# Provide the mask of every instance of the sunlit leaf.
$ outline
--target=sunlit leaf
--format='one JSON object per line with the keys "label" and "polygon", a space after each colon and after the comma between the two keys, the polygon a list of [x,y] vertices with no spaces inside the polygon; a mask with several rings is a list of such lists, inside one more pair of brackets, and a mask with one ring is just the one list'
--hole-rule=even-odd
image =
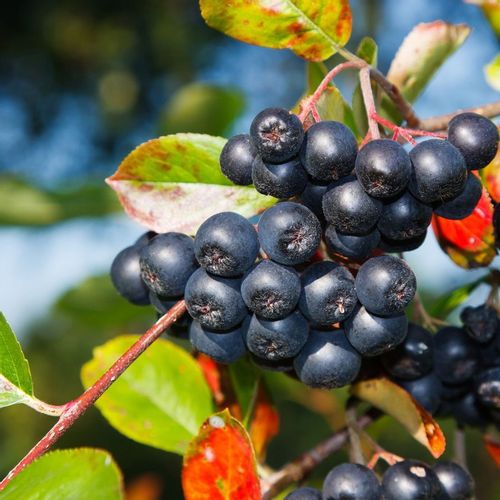
{"label": "sunlit leaf", "polygon": [[4,490],[0,494],[1,500],[39,499],[118,500],[124,498],[121,472],[109,453],[102,450],[87,448],[78,448],[52,451],[42,456],[14,477]]}
{"label": "sunlit leaf", "polygon": [[500,2],[497,0],[464,0],[468,3],[479,6],[481,7],[497,36],[500,36]]}
{"label": "sunlit leaf", "polygon": [[497,91],[500,91],[500,54],[497,54],[491,62],[485,66],[485,73],[486,79],[490,86]]}
{"label": "sunlit leaf", "polygon": [[500,204],[500,148],[499,148],[495,157],[489,165],[484,168],[479,170],[479,174],[483,184],[493,201]]}
{"label": "sunlit leaf", "polygon": [[[210,390],[196,361],[185,351],[167,340],[159,339],[137,359],[98,401],[96,405],[113,427],[129,438],[144,444],[180,454],[184,453],[190,440],[195,436],[200,425],[213,409]],[[117,337],[95,349],[93,359],[83,366],[81,376],[84,386],[89,387],[139,338],[133,334]]]}
{"label": "sunlit leaf", "polygon": [[[391,64],[387,78],[400,89],[404,97],[410,102],[414,102],[435,73],[452,53],[464,43],[470,32],[470,28],[464,24],[455,25],[441,21],[418,24],[407,36],[400,47]],[[402,119],[393,104],[388,98],[384,97],[382,104],[385,111],[394,121],[398,122]]]}
{"label": "sunlit leaf", "polygon": [[213,214],[225,211],[235,211],[246,217],[253,216],[278,201],[271,197],[261,195],[252,187],[234,186],[222,173],[219,166],[219,156],[226,139],[200,134],[178,134],[151,140],[141,145],[126,157],[115,174],[107,179],[108,184],[116,191],[125,210],[131,218],[157,232],[178,231],[193,234],[201,223]]}
{"label": "sunlit leaf", "polygon": [[391,416],[401,423],[414,438],[429,450],[436,459],[445,451],[445,438],[438,424],[425,409],[420,406],[408,392],[387,378],[376,378],[359,382],[351,387],[352,394],[381,410],[386,414]]}
{"label": "sunlit leaf", "polygon": [[184,458],[182,477],[182,482],[185,500],[257,500],[261,498],[259,479],[257,475],[254,453],[249,437],[243,426],[226,410],[210,417],[203,424],[198,434],[190,444]]}
{"label": "sunlit leaf", "polygon": [[208,25],[234,38],[250,44],[277,49],[290,49],[300,56],[311,61],[322,61],[327,59],[348,42],[352,28],[352,16],[348,0],[279,0],[271,2],[267,0],[234,0],[230,1],[208,0],[200,0],[201,13]]}
{"label": "sunlit leaf", "polygon": [[432,226],[437,239],[441,247],[456,264],[464,268],[472,268],[488,266],[496,256],[492,219],[493,215],[493,207],[487,192],[483,188],[483,194],[472,214],[464,219],[460,220],[449,220],[437,216],[433,216]]}

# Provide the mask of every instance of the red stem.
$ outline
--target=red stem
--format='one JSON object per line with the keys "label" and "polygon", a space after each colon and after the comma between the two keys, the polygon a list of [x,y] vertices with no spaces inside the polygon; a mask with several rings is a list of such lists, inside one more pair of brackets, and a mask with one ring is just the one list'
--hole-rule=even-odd
{"label": "red stem", "polygon": [[370,73],[370,68],[367,67],[360,70],[360,84],[367,115],[371,140],[375,140],[380,138],[380,133],[377,122],[374,117],[377,115],[371,84]]}
{"label": "red stem", "polygon": [[186,309],[185,302],[182,300],[178,302],[132,345],[100,378],[80,396],[67,404],[57,423],[52,428],[8,474],[0,484],[1,492],[15,476],[54,445],[57,441],[75,422],[113,383],[156,339],[185,313]]}

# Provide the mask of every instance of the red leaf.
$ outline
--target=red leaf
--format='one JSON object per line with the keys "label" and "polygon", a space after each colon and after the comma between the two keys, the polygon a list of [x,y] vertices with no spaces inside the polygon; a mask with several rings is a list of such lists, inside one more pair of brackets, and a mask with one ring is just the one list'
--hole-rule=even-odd
{"label": "red leaf", "polygon": [[261,497],[259,479],[257,475],[254,452],[248,435],[242,425],[230,415],[229,411],[225,410],[210,417],[202,426],[198,435],[190,444],[184,459],[182,475],[182,482],[185,500],[259,500]]}
{"label": "red leaf", "polygon": [[493,260],[496,254],[492,221],[493,207],[487,191],[483,188],[483,193],[473,213],[468,217],[462,220],[449,220],[434,215],[432,224],[434,232],[441,247],[457,265],[466,268],[472,268],[488,266]]}
{"label": "red leaf", "polygon": [[225,397],[222,391],[221,386],[220,373],[218,364],[214,360],[207,356],[201,353],[196,356],[197,361],[201,368],[206,381],[214,397],[216,404],[219,405],[224,401]]}
{"label": "red leaf", "polygon": [[495,463],[498,468],[500,468],[500,443],[494,440],[490,437],[488,436],[484,436],[484,444],[486,449],[488,453]]}

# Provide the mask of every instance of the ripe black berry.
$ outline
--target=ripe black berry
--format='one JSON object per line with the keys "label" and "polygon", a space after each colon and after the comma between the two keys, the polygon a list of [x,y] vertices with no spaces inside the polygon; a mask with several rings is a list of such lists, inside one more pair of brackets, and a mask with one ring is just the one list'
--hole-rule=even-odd
{"label": "ripe black berry", "polygon": [[475,388],[476,396],[480,403],[486,406],[496,409],[500,409],[500,366],[497,366],[482,372],[475,377]]}
{"label": "ripe black berry", "polygon": [[236,185],[248,185],[252,184],[252,166],[255,155],[250,140],[250,136],[246,134],[241,134],[232,137],[227,141],[222,150],[219,161],[222,173]]}
{"label": "ripe black berry", "polygon": [[300,201],[307,207],[321,220],[325,217],[323,215],[322,202],[323,196],[328,188],[328,184],[319,184],[308,182],[304,190],[300,196]]}
{"label": "ripe black berry", "polygon": [[387,238],[382,235],[378,246],[382,250],[387,253],[399,253],[412,251],[417,249],[424,243],[427,232],[421,235],[413,238],[397,240]]}
{"label": "ripe black berry", "polygon": [[416,291],[416,278],[409,266],[401,259],[391,256],[381,256],[367,260],[360,268],[355,281],[356,290],[359,300],[369,312],[382,316],[391,315],[402,312],[412,299]]}
{"label": "ripe black berry", "polygon": [[257,156],[254,161],[252,169],[252,178],[255,189],[261,194],[268,195],[281,199],[286,199],[301,194],[305,188],[308,180],[306,171],[303,168],[298,157],[293,158],[284,163],[274,164],[264,162],[260,156]]}
{"label": "ripe black berry", "polygon": [[432,139],[420,143],[412,149],[410,153],[413,169],[409,184],[409,189],[415,197],[424,203],[444,202],[452,199],[457,196],[464,190],[467,178],[467,169],[464,159],[459,150],[446,140]]}
{"label": "ripe black berry", "polygon": [[249,309],[260,317],[265,319],[274,320],[283,318],[291,313],[297,304],[301,291],[301,285],[299,276],[294,269],[282,266],[271,261],[265,260],[258,264],[244,277],[241,288],[242,297]]}
{"label": "ripe black berry", "polygon": [[214,330],[228,330],[234,328],[244,319],[247,314],[247,310],[240,293],[240,289],[241,279],[236,279],[222,278],[208,274],[204,269],[198,269],[190,278],[186,286],[185,294],[185,298],[187,309],[192,318],[200,322],[203,327]]}
{"label": "ripe black berry", "polygon": [[242,275],[254,263],[259,251],[259,244],[257,234],[252,224],[245,218],[235,212],[223,212],[214,215],[207,219],[198,230],[194,242],[194,249],[196,257],[201,266],[211,273],[218,276],[231,277]]}
{"label": "ripe black berry", "polygon": [[328,389],[342,387],[352,382],[356,377],[361,366],[361,357],[348,341],[343,330],[323,331],[312,330],[306,343],[294,361],[294,368],[301,381],[309,386]]}
{"label": "ripe black berry", "polygon": [[381,500],[381,487],[377,478],[372,470],[362,465],[351,463],[344,463],[333,468],[326,477],[323,484],[323,500]]}
{"label": "ripe black berry", "polygon": [[455,116],[450,122],[448,126],[448,139],[455,147],[459,149],[463,156],[469,169],[479,169],[484,167],[490,163],[496,155],[499,139],[499,135],[496,125],[490,120],[478,114],[468,112]]}
{"label": "ripe black berry", "polygon": [[486,343],[493,339],[499,326],[499,319],[497,316],[496,310],[486,304],[484,304],[477,307],[467,307],[461,312],[460,319],[462,320],[465,331],[476,341],[482,343]]}
{"label": "ripe black berry", "polygon": [[141,250],[140,259],[141,276],[149,289],[158,295],[165,297],[179,297],[183,295],[185,286],[189,278],[198,266],[194,254],[193,239],[185,234],[172,232],[157,235]]}
{"label": "ripe black berry", "polygon": [[407,334],[408,322],[406,317],[403,313],[392,316],[386,317],[377,316],[368,312],[364,307],[358,305],[352,315],[348,318],[344,324],[345,331],[348,340],[358,352],[364,356],[377,356],[394,348],[402,342],[403,342]]}
{"label": "ripe black berry", "polygon": [[266,254],[274,261],[287,265],[294,265],[308,261],[315,253],[321,241],[321,226],[316,216],[305,206],[291,202],[282,202],[266,210],[260,219],[258,226],[260,243]]}
{"label": "ripe black berry", "polygon": [[372,251],[377,247],[380,241],[380,232],[376,229],[365,235],[357,236],[344,234],[336,230],[332,224],[326,227],[325,236],[325,241],[327,246],[332,252],[340,254],[350,259],[361,260],[369,256]]}
{"label": "ripe black berry", "polygon": [[471,500],[474,496],[475,485],[472,477],[466,470],[456,463],[448,461],[440,461],[433,466],[433,469],[437,476],[443,488],[447,495],[447,499],[452,500]]}
{"label": "ripe black berry", "polygon": [[463,219],[472,214],[482,195],[482,185],[480,180],[476,176],[469,172],[463,192],[451,200],[438,205],[435,209],[435,214],[446,219],[457,220]]}
{"label": "ripe black berry", "polygon": [[308,487],[302,487],[296,489],[287,495],[284,500],[322,500],[322,495],[320,491],[314,488]]}
{"label": "ripe black berry", "polygon": [[153,231],[148,231],[144,233],[135,241],[134,246],[141,248],[142,248],[148,244],[158,233],[157,233]]}
{"label": "ripe black berry", "polygon": [[321,181],[330,182],[338,179],[351,173],[354,167],[358,148],[356,139],[350,129],[340,122],[330,121],[322,121],[312,125],[306,132],[303,144],[300,153],[301,159],[305,169],[313,179]]}
{"label": "ripe black berry", "polygon": [[454,400],[452,403],[452,413],[459,425],[465,425],[478,428],[483,428],[489,423],[490,417],[485,407],[478,400],[474,392],[468,392],[462,398]]}
{"label": "ripe black berry", "polygon": [[388,468],[383,477],[382,484],[383,496],[384,500],[436,500],[444,498],[442,487],[436,474],[427,464],[416,460],[405,460],[395,464]]}
{"label": "ripe black berry", "polygon": [[132,303],[138,305],[145,305],[149,304],[149,290],[141,278],[140,269],[140,247],[135,245],[126,248],[117,254],[113,261],[110,272],[111,279],[116,290],[126,299]]}
{"label": "ripe black berry", "polygon": [[423,376],[430,372],[433,366],[434,348],[434,339],[432,334],[425,329],[411,322],[408,326],[407,336],[400,345],[390,352],[386,353],[382,358],[382,362],[386,370],[394,377],[405,380],[412,380]]}
{"label": "ripe black berry", "polygon": [[429,413],[434,414],[439,408],[441,401],[443,388],[440,379],[432,372],[417,379],[399,381],[399,384],[409,393],[413,396],[418,403],[426,409]]}
{"label": "ripe black berry", "polygon": [[264,359],[254,355],[253,353],[250,353],[250,358],[253,363],[260,368],[270,371],[281,372],[292,372],[294,368],[293,367],[293,358],[289,358],[277,360],[270,360]]}
{"label": "ripe black berry", "polygon": [[384,205],[380,219],[377,226],[382,235],[387,238],[395,240],[405,240],[424,235],[431,221],[433,211],[431,206],[423,204],[419,201],[406,190],[399,198]]}
{"label": "ripe black berry", "polygon": [[272,321],[261,319],[253,314],[246,336],[246,341],[248,349],[257,356],[267,360],[281,360],[294,357],[298,353],[305,343],[307,339],[309,331],[309,326],[306,320],[299,312],[296,311],[283,319]]}
{"label": "ripe black berry", "polygon": [[409,181],[411,172],[411,162],[408,154],[401,145],[396,142],[389,139],[379,139],[368,142],[359,152],[356,159],[355,169],[357,177],[359,181],[367,193],[376,198],[389,198],[397,195],[405,189]]}
{"label": "ripe black berry", "polygon": [[346,234],[359,235],[367,234],[372,231],[379,219],[382,211],[382,203],[378,200],[369,196],[355,177],[350,176],[342,179],[331,185],[323,198],[323,212],[327,221],[331,224],[339,231]]}
{"label": "ripe black berry", "polygon": [[354,279],[346,267],[337,264],[329,261],[323,261],[311,265],[301,276],[302,288],[299,304],[301,312],[310,320],[316,324],[325,326],[342,321],[350,316],[357,302],[357,298],[354,286]]}
{"label": "ripe black berry", "polygon": [[463,329],[454,327],[446,327],[437,332],[434,338],[435,342],[435,359],[437,360],[435,368],[437,374],[443,382],[450,384],[461,384],[472,378],[478,367],[478,348],[476,343],[467,335]]}
{"label": "ripe black berry", "polygon": [[287,110],[279,108],[268,108],[258,113],[252,122],[250,129],[250,136],[252,145],[265,162],[277,163],[281,163],[297,155],[302,144],[304,136],[302,124],[297,116],[288,112]]}
{"label": "ripe black berry", "polygon": [[234,329],[223,333],[209,330],[205,328],[197,321],[193,321],[189,330],[189,339],[194,348],[198,351],[207,355],[219,363],[229,364],[235,362],[246,353],[246,348],[244,340],[244,330],[248,328],[249,316],[243,323]]}

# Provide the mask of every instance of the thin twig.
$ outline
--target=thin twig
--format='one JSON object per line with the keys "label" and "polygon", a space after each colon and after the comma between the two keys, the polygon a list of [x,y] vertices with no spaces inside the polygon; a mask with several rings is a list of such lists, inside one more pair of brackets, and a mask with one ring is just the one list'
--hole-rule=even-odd
{"label": "thin twig", "polygon": [[[339,450],[348,442],[349,436],[348,429],[345,427],[340,430],[305,453],[293,461],[287,464],[281,469],[271,475],[262,482],[262,487],[263,491],[262,500],[270,500],[290,485],[304,479],[312,470],[333,453]],[[369,412],[357,419],[357,425],[361,430],[370,424],[379,416],[379,412]]]}
{"label": "thin twig", "polygon": [[463,428],[457,425],[455,428],[454,437],[454,446],[453,457],[454,461],[468,471],[467,465],[466,452],[466,441],[465,432]]}
{"label": "thin twig", "polygon": [[376,114],[376,108],[374,100],[370,77],[370,68],[364,68],[360,70],[359,77],[362,94],[368,120],[369,130],[370,136],[372,140],[380,139],[380,133],[377,121],[373,118]]}
{"label": "thin twig", "polygon": [[76,421],[113,383],[163,332],[167,329],[185,313],[186,309],[185,302],[180,300],[146,332],[90,387],[79,397],[67,404],[57,423],[53,427],[11,471],[0,483],[0,491],[4,489],[15,476],[54,445],[57,441]]}
{"label": "thin twig", "polygon": [[349,441],[350,445],[349,449],[350,453],[350,461],[357,464],[366,465],[365,457],[363,453],[360,435],[361,430],[357,424],[357,417],[356,413],[357,407],[357,400],[353,398],[350,398],[347,403],[345,412],[347,428],[349,433]]}

